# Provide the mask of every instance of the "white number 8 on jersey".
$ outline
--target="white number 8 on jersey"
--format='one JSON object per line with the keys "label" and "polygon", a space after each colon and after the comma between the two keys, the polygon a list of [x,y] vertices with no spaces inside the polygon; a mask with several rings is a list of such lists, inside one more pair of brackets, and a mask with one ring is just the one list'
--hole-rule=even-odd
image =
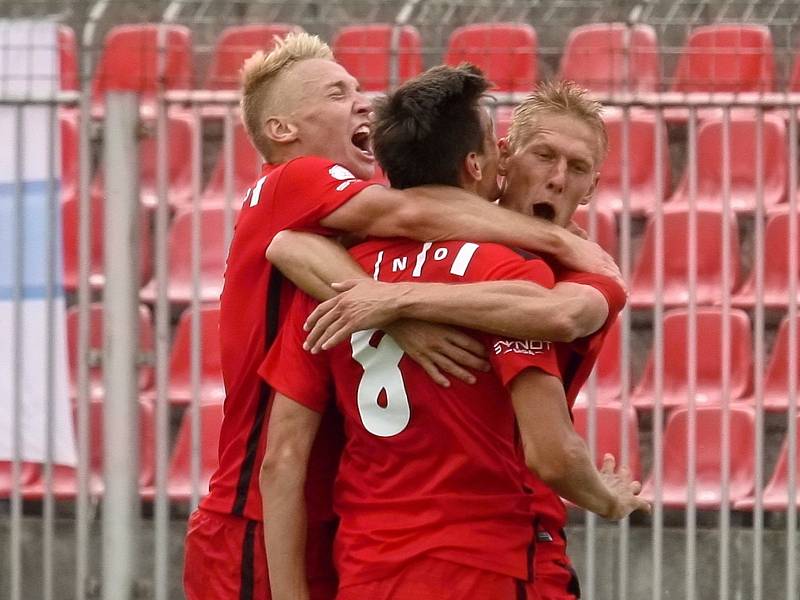
{"label": "white number 8 on jersey", "polygon": [[[392,337],[386,333],[375,348],[368,343],[377,330],[371,329],[351,334],[352,357],[364,368],[364,374],[359,384],[357,395],[357,401],[360,417],[366,430],[379,437],[390,437],[398,434],[406,428],[410,419],[410,407],[399,363],[404,353]],[[378,398],[384,389],[387,401],[385,407],[378,405]]]}

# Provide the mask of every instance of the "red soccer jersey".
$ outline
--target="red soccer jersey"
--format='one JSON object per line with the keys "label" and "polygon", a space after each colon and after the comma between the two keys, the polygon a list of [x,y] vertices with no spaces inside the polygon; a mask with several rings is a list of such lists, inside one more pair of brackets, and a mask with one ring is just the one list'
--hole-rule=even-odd
{"label": "red soccer jersey", "polygon": [[[601,275],[561,270],[559,266],[552,264],[558,282],[566,282],[590,285],[603,294],[608,305],[608,316],[602,327],[592,334],[569,343],[559,343],[555,344],[562,379],[570,412],[581,389],[590,375],[595,364],[607,334],[626,302],[626,292],[612,279]],[[534,512],[538,523],[551,534],[565,527],[567,518],[565,506],[560,497],[532,473],[534,494]]]}
{"label": "red soccer jersey", "polygon": [[[524,465],[515,436],[515,417],[506,385],[523,370],[535,366],[551,374],[559,373],[555,353],[550,342],[508,340],[476,332],[470,333],[488,346],[494,371],[478,374],[474,385],[453,381],[450,388],[441,388],[387,336],[376,330],[354,333],[350,342],[314,356],[300,348],[305,335],[302,325],[315,303],[306,296],[298,294],[281,337],[259,371],[277,391],[320,413],[331,401],[330,389],[333,385],[337,404],[345,420],[346,443],[335,488],[334,503],[340,521],[335,548],[335,560],[342,587],[388,576],[404,562],[425,555],[526,580],[533,537],[529,491],[524,488]],[[503,279],[528,279],[549,287],[553,284],[552,272],[543,261],[526,261],[510,250],[499,245],[456,242],[422,244],[405,240],[373,240],[351,250],[361,265],[381,281],[431,281],[454,283]]]}
{"label": "red soccer jersey", "polygon": [[[219,466],[210,483],[210,494],[200,503],[204,509],[262,520],[262,510],[258,488],[258,474],[265,447],[266,413],[271,390],[256,372],[276,336],[295,289],[265,258],[265,252],[273,237],[283,229],[305,230],[324,235],[336,233],[319,225],[321,220],[372,183],[358,180],[344,168],[327,159],[315,157],[301,157],[277,166],[265,165],[262,176],[247,194],[237,221],[228,258],[220,309],[221,357],[226,396],[219,446]],[[341,443],[341,434],[334,417],[321,428],[312,460],[315,465],[307,487],[310,521],[332,518],[329,490],[335,473],[337,450]]]}

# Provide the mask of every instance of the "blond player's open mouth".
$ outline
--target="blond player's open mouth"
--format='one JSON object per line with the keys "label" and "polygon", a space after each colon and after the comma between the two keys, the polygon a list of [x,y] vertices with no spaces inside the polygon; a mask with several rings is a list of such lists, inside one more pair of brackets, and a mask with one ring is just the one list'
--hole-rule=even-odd
{"label": "blond player's open mouth", "polygon": [[556,215],[554,207],[550,204],[546,202],[540,202],[533,205],[531,210],[533,215],[534,216],[550,221],[554,221]]}
{"label": "blond player's open mouth", "polygon": [[356,148],[366,157],[372,159],[373,157],[370,140],[370,128],[366,125],[362,125],[355,131],[351,139],[351,141]]}

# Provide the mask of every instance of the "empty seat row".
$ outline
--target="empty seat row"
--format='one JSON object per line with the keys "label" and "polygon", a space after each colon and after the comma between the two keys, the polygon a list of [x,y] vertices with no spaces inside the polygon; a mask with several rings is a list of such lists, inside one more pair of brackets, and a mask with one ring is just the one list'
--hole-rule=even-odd
{"label": "empty seat row", "polygon": [[[53,465],[51,483],[47,481],[44,464],[21,463],[21,496],[27,500],[42,500],[49,492],[58,500],[73,500],[78,497],[80,481],[77,467]],[[171,451],[167,476],[167,495],[172,501],[183,502],[191,499],[193,490],[192,471],[192,413],[187,409],[183,415],[174,446]],[[201,497],[207,494],[209,480],[218,463],[217,448],[223,413],[222,404],[207,404],[199,407],[201,468],[197,484],[197,491]],[[139,474],[137,478],[141,497],[146,500],[152,500],[155,496],[155,426],[153,405],[147,402],[140,402],[139,439]],[[89,405],[89,444],[88,491],[91,498],[96,501],[104,495],[103,468],[103,403],[92,401]],[[11,463],[0,460],[0,498],[9,498],[13,484]],[[73,412],[77,434],[77,408]]]}
{"label": "empty seat row", "polygon": [[[681,92],[747,92],[772,91],[775,86],[774,47],[768,26],[747,24],[720,24],[694,28],[686,41],[672,79],[671,90]],[[566,41],[558,76],[599,91],[655,91],[661,87],[660,54],[655,29],[643,23],[630,28],[620,23],[599,23],[574,28]],[[177,25],[119,25],[108,32],[93,79],[92,92],[98,104],[107,88],[133,89],[152,96],[161,84],[167,89],[189,89],[192,82],[192,45],[190,29]],[[519,92],[530,91],[538,79],[537,65],[538,43],[535,28],[525,23],[477,23],[454,29],[447,42],[443,62],[453,65],[465,60],[481,66],[500,91]],[[423,69],[422,42],[418,30],[410,25],[395,30],[388,23],[343,27],[331,41],[336,58],[358,78],[367,91],[381,91],[419,73]],[[238,72],[244,59],[257,50],[270,49],[274,38],[299,29],[296,25],[276,23],[229,27],[219,35],[204,84],[207,89],[237,89]],[[73,85],[76,64],[74,38],[65,30],[61,44],[62,63],[74,66],[63,74],[63,86]],[[789,90],[800,90],[800,61],[796,59]],[[159,28],[163,33],[164,60],[160,78],[156,67],[159,50]],[[399,53],[397,73],[391,73],[390,58],[393,52]]]}
{"label": "empty seat row", "polygon": [[[725,402],[756,405],[757,401],[753,384],[754,355],[750,320],[746,313],[738,309],[731,309],[728,320],[729,341],[727,370],[723,370],[723,328],[725,324],[723,313],[720,308],[698,308],[695,315],[694,336],[690,331],[691,315],[684,309],[668,311],[665,315],[662,326],[663,338],[663,358],[660,403],[668,409],[688,406],[692,397],[697,405],[719,405]],[[792,369],[790,361],[790,321],[786,316],[781,322],[766,364],[762,402],[766,411],[786,411],[793,400],[790,394],[789,379]],[[600,403],[616,403],[623,394],[621,375],[621,327],[618,321],[608,334],[596,366],[595,399]],[[633,405],[642,411],[652,409],[657,401],[656,373],[658,357],[654,350],[648,355],[643,374],[631,392],[630,399]],[[688,353],[692,343],[695,349],[696,369],[692,374]],[[800,356],[800,319],[798,319],[796,345]],[[727,394],[723,395],[723,373],[727,373]],[[800,364],[793,369],[800,376]],[[795,396],[800,396],[800,390],[795,390]],[[583,393],[584,399],[588,394],[588,388]]]}

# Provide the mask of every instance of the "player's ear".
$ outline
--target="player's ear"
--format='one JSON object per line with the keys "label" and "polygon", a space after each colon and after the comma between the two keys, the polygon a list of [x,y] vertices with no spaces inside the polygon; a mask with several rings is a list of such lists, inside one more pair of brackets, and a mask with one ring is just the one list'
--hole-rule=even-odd
{"label": "player's ear", "polygon": [[266,122],[265,127],[265,133],[267,138],[277,143],[289,143],[297,140],[298,131],[297,127],[290,121],[284,117],[269,117]]}
{"label": "player's ear", "polygon": [[508,162],[511,154],[507,138],[505,137],[498,140],[499,157],[498,160],[498,176],[506,176],[507,172]]}
{"label": "player's ear", "polygon": [[470,179],[474,181],[480,181],[483,177],[481,164],[477,152],[471,152],[464,158],[464,168]]}

